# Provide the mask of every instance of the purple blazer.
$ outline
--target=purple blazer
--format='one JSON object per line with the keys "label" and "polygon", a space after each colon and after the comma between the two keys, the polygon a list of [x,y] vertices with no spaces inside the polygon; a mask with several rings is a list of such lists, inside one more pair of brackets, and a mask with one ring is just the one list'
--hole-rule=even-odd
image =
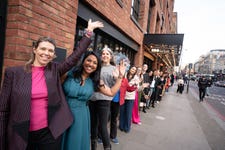
{"label": "purple blazer", "polygon": [[[30,114],[31,88],[31,84],[32,74],[25,72],[22,66],[20,67],[14,67],[6,68],[5,75],[1,92],[0,97],[0,150],[26,150],[28,138],[29,130],[30,118]],[[60,63],[61,64],[52,62],[45,67],[45,74],[46,82],[48,93],[48,126],[55,139],[62,134],[72,123],[73,119],[71,112],[67,104],[62,88],[60,78],[63,74],[70,70],[76,64],[91,42],[90,38],[83,37],[79,44],[77,48],[64,62]]]}

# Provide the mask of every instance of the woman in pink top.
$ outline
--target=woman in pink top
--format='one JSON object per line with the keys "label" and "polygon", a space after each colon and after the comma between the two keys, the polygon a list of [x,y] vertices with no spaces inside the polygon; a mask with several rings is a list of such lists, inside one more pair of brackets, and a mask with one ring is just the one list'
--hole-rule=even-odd
{"label": "woman in pink top", "polygon": [[0,150],[61,150],[61,134],[73,123],[73,117],[65,99],[61,84],[60,77],[69,70],[76,64],[91,42],[90,37],[94,29],[99,27],[103,27],[102,23],[97,21],[93,22],[89,20],[86,34],[79,43],[79,45],[74,52],[61,63],[56,63],[51,61],[55,58],[55,43],[53,39],[44,36],[34,43],[34,47],[32,53],[32,57],[25,66],[14,67],[6,68],[5,73],[4,80],[0,96]]}

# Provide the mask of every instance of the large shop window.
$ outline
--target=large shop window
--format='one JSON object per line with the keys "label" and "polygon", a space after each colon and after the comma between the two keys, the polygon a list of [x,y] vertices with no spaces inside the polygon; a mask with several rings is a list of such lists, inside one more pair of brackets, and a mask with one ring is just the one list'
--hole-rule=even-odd
{"label": "large shop window", "polygon": [[[134,57],[136,53],[136,51],[116,39],[108,34],[98,29],[96,29],[94,34],[92,37],[92,42],[88,49],[89,50],[97,51],[97,52],[101,53],[101,50],[106,46],[108,46],[114,52],[120,52],[127,56],[129,59],[131,63],[132,66],[134,62]],[[77,46],[84,33],[85,27],[87,26],[87,22],[82,19],[78,17],[76,32],[75,41],[75,46]]]}

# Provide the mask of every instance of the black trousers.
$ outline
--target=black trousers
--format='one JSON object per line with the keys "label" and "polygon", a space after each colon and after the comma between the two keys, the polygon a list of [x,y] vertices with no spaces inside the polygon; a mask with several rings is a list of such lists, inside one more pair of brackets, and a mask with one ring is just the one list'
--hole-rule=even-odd
{"label": "black trousers", "polygon": [[114,139],[115,138],[117,137],[117,123],[118,117],[120,106],[119,102],[113,102],[112,100],[111,104],[111,108],[110,123],[110,138]]}
{"label": "black trousers", "polygon": [[[93,141],[97,140],[98,136],[99,135],[101,136],[104,148],[108,148],[111,147],[109,135],[108,131],[107,126],[110,110],[110,105],[111,101],[107,100],[98,100],[96,101],[91,101],[90,100],[89,105],[91,120],[91,140]],[[98,133],[99,131],[99,134]]]}
{"label": "black trousers", "polygon": [[206,88],[199,88],[199,99],[203,101],[203,99],[205,96],[206,92]]}
{"label": "black trousers", "polygon": [[179,83],[177,90],[177,94],[178,92],[182,94],[182,93],[184,89],[184,85],[180,84]]}
{"label": "black trousers", "polygon": [[27,149],[25,150],[61,150],[61,144],[62,136],[61,136],[56,139],[55,140],[51,133],[49,129],[50,128],[44,128],[36,131],[29,132],[28,143]]}

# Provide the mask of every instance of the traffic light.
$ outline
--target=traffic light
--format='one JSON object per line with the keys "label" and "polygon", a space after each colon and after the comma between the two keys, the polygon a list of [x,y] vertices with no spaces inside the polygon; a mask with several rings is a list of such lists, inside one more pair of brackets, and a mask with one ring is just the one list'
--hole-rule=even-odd
{"label": "traffic light", "polygon": [[189,63],[189,69],[192,69],[193,64],[191,63]]}

